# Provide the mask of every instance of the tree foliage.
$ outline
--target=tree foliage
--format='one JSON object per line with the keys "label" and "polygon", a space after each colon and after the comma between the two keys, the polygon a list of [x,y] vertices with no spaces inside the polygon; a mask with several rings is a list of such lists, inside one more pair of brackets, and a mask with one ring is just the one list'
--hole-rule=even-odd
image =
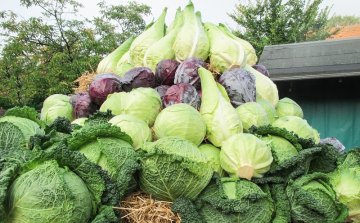
{"label": "tree foliage", "polygon": [[339,15],[335,16],[333,16],[329,21],[328,26],[331,27],[338,27],[347,26],[356,25],[360,24],[360,17],[352,15],[353,16],[347,15],[343,16]]}
{"label": "tree foliage", "polygon": [[21,105],[39,104],[49,95],[56,93],[71,94],[74,86],[72,82],[85,72],[95,68],[101,59],[111,52],[130,36],[139,34],[146,27],[143,17],[151,14],[149,6],[130,1],[125,5],[107,5],[103,2],[99,2],[100,16],[89,19],[77,15],[82,5],[74,0],[21,0],[20,4],[30,9],[39,6],[42,10],[42,15],[38,17],[33,17],[26,19],[11,11],[0,11],[0,37],[5,38],[0,57],[0,104]]}
{"label": "tree foliage", "polygon": [[259,58],[265,45],[271,45],[291,43],[307,41],[323,40],[336,33],[337,30],[331,32],[327,24],[331,7],[320,10],[319,6],[322,0],[290,0],[286,1],[278,0],[248,0],[246,4],[240,3],[235,6],[234,12],[228,14],[238,25],[238,29],[233,31],[237,36],[250,42],[254,47]]}

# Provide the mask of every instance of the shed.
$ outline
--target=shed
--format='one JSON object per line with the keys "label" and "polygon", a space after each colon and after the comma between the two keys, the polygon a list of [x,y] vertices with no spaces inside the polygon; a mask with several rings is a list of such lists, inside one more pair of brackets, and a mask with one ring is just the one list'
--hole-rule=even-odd
{"label": "shed", "polygon": [[264,65],[269,69],[270,77],[278,87],[280,98],[289,97],[298,103],[302,108],[304,112],[304,117],[312,127],[318,130],[321,138],[334,137],[340,140],[348,150],[356,146],[360,147],[360,37],[354,38],[340,39],[288,44],[267,46],[266,45],[258,63]]}

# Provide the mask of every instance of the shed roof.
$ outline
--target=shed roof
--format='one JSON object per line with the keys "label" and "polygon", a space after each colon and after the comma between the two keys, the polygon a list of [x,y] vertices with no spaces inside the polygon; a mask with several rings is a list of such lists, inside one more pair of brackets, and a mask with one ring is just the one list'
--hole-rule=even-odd
{"label": "shed roof", "polygon": [[265,47],[259,61],[259,64],[265,65],[269,71],[270,77],[273,81],[309,79],[336,77],[355,76],[360,76],[360,37],[354,37],[356,38],[339,39],[288,44],[265,46]]}

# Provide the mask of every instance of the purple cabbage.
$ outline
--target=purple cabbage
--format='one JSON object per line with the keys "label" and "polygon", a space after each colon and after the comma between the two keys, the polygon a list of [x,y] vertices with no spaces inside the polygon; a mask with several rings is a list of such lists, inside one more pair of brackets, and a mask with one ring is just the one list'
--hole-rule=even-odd
{"label": "purple cabbage", "polygon": [[325,138],[320,140],[320,141],[321,144],[325,144],[329,143],[329,144],[333,145],[333,146],[336,150],[342,154],[345,152],[346,147],[337,139],[333,137],[328,137],[330,138]]}
{"label": "purple cabbage", "polygon": [[85,117],[87,118],[97,110],[97,105],[93,102],[88,94],[84,94],[79,97],[75,105],[74,111],[75,117],[76,119]]}
{"label": "purple cabbage", "polygon": [[230,99],[231,103],[235,108],[247,102],[256,102],[256,85],[255,80],[256,80],[255,76],[251,73],[241,68],[233,68],[235,69],[226,70],[220,77],[218,81],[225,89]]}
{"label": "purple cabbage", "polygon": [[156,67],[155,74],[155,79],[157,84],[160,85],[173,85],[174,83],[175,74],[180,63],[178,61],[171,59],[166,59],[159,62]]}
{"label": "purple cabbage", "polygon": [[96,76],[95,77],[92,82],[92,83],[97,81],[101,79],[108,78],[112,78],[118,80],[120,83],[121,81],[121,77],[118,75],[114,73],[108,72],[99,74]]}
{"label": "purple cabbage", "polygon": [[253,68],[264,75],[270,78],[270,76],[269,72],[265,66],[263,65],[254,65]]}
{"label": "purple cabbage", "polygon": [[69,103],[73,106],[74,109],[75,107],[76,103],[80,97],[81,96],[85,95],[89,95],[89,93],[87,92],[79,92],[81,93],[76,93],[70,97]]}
{"label": "purple cabbage", "polygon": [[155,80],[155,76],[151,69],[146,67],[136,67],[127,71],[122,78],[121,82],[122,84],[122,89],[127,92],[130,92],[132,89],[142,87],[149,87],[154,88],[157,86]]}
{"label": "purple cabbage", "polygon": [[165,94],[168,89],[169,88],[171,87],[167,85],[161,85],[155,88],[155,89],[159,94],[162,102],[164,95],[165,97]]}
{"label": "purple cabbage", "polygon": [[100,106],[107,98],[109,94],[122,91],[121,84],[122,83],[117,80],[119,79],[109,78],[103,78],[91,83],[89,90],[89,93],[91,100]]}
{"label": "purple cabbage", "polygon": [[164,108],[165,108],[174,104],[183,103],[189,104],[190,105],[196,109],[199,110],[201,105],[201,99],[194,86],[191,85],[186,83],[182,83],[171,86],[168,90],[167,90],[164,97],[163,98],[163,104]]}
{"label": "purple cabbage", "polygon": [[193,86],[198,90],[201,90],[201,82],[200,77],[198,73],[198,68],[201,66],[207,69],[207,65],[206,64],[203,60],[198,58],[193,57],[185,60],[180,64],[175,74],[174,84],[185,83],[187,83]]}

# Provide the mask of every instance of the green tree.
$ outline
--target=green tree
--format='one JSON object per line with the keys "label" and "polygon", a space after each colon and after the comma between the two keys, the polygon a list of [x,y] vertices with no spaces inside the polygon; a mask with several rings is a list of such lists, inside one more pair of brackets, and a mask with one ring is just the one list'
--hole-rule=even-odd
{"label": "green tree", "polygon": [[360,17],[354,16],[355,15],[350,16],[348,15],[344,16],[338,15],[339,16],[334,16],[329,20],[328,25],[330,27],[338,27],[347,26],[356,25],[360,24]]}
{"label": "green tree", "polygon": [[265,45],[271,45],[291,43],[307,41],[323,40],[337,32],[337,30],[331,32],[329,27],[327,25],[331,7],[326,7],[325,9],[319,10],[319,6],[322,0],[310,0],[305,3],[305,0],[288,0],[284,4],[282,0],[250,0],[245,4],[241,3],[235,6],[234,12],[228,14],[238,25],[237,29],[233,31],[235,35],[248,41],[253,45],[259,58]]}
{"label": "green tree", "polygon": [[116,48],[131,35],[136,35],[142,32],[145,27],[144,16],[151,14],[150,7],[146,5],[128,1],[127,5],[108,6],[103,2],[99,3],[100,11],[100,16],[92,19],[87,19],[76,15],[82,5],[73,0],[21,0],[21,5],[28,7],[39,6],[42,10],[42,15],[38,17],[32,17],[28,19],[23,19],[13,12],[9,11],[0,12],[0,35],[5,38],[0,57],[0,102],[4,104],[20,105],[40,104],[47,96],[57,93],[69,94],[73,93],[73,81],[86,71],[91,71],[91,68],[96,68],[100,60]]}

